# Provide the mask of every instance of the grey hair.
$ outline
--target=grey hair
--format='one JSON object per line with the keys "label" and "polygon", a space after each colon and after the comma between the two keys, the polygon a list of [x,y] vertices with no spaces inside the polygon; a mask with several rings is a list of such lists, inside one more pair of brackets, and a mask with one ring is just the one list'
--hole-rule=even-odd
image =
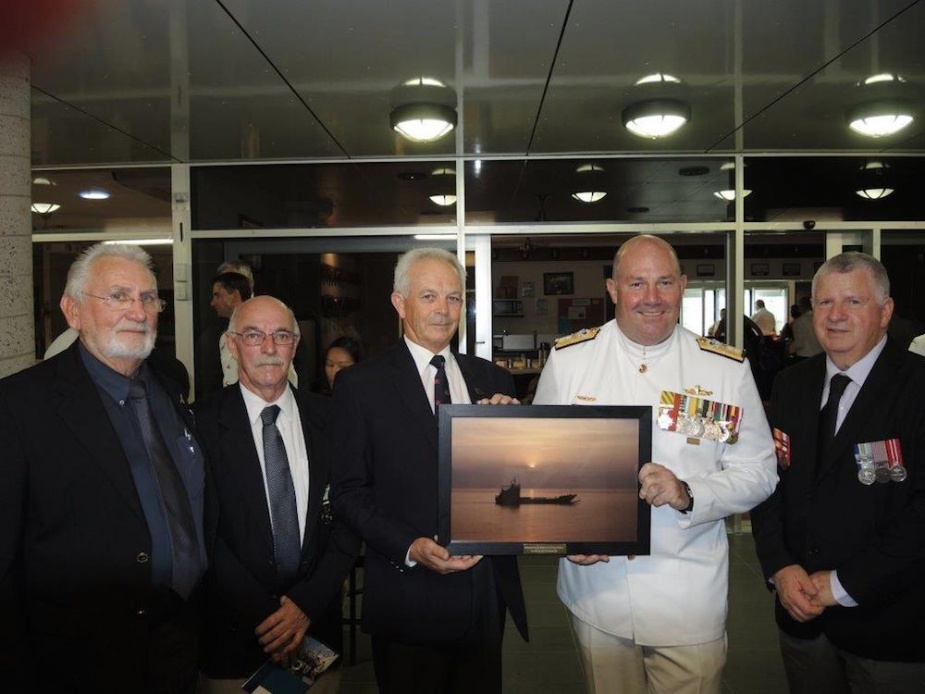
{"label": "grey hair", "polygon": [[616,280],[619,264],[630,248],[637,242],[654,242],[668,251],[672,259],[675,269],[676,275],[681,276],[681,267],[676,252],[672,246],[663,239],[657,236],[648,234],[641,234],[633,237],[622,244],[615,254],[612,265],[612,273],[611,277]]}
{"label": "grey hair", "polygon": [[113,244],[97,243],[84,251],[72,264],[69,269],[64,294],[79,301],[92,274],[93,265],[100,259],[111,257],[123,259],[141,264],[154,276],[154,266],[150,255],[142,247],[131,244]]}
{"label": "grey hair", "polygon": [[826,261],[816,272],[812,281],[812,290],[813,302],[815,302],[817,283],[820,278],[832,272],[842,274],[860,270],[867,272],[873,283],[874,294],[878,304],[882,305],[890,295],[890,282],[887,271],[881,262],[870,254],[860,252],[851,251],[839,254]]}
{"label": "grey hair", "polygon": [[235,308],[230,318],[226,332],[231,333],[236,333],[236,318],[239,311],[251,301],[258,298],[267,299],[275,303],[280,307],[286,310],[289,316],[292,327],[293,335],[300,336],[300,327],[291,308],[283,302],[275,297],[267,295],[261,295],[242,303]]}
{"label": "grey hair", "polygon": [[461,289],[465,291],[466,281],[466,270],[456,255],[440,248],[417,248],[409,251],[400,256],[395,268],[394,274],[393,291],[405,297],[410,294],[410,284],[409,273],[413,265],[420,260],[435,259],[444,261],[452,265],[458,275]]}

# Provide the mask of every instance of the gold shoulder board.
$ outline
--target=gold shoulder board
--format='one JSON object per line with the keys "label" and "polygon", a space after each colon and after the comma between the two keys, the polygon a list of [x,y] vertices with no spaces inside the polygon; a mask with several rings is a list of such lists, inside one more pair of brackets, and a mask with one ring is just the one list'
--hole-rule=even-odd
{"label": "gold shoulder board", "polygon": [[696,340],[701,350],[717,354],[721,356],[741,362],[745,361],[745,356],[742,350],[710,338],[704,337],[700,337]]}
{"label": "gold shoulder board", "polygon": [[566,336],[559,338],[555,341],[555,349],[557,350],[577,344],[595,339],[600,331],[600,327],[587,328]]}

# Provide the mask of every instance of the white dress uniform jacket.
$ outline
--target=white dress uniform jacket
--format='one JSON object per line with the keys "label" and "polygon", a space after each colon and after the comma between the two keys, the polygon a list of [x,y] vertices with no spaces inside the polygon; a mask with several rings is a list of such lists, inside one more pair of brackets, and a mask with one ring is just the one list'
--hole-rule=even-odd
{"label": "white dress uniform jacket", "polygon": [[[651,555],[632,558],[618,557],[589,566],[580,566],[563,559],[560,563],[557,589],[559,597],[578,618],[604,632],[648,646],[676,646],[711,642],[724,636],[727,610],[728,550],[724,517],[749,510],[773,493],[777,480],[774,446],[763,407],[748,363],[700,348],[695,334],[678,326],[667,341],[647,348],[628,341],[613,320],[604,325],[596,337],[555,349],[542,372],[534,404],[649,405],[653,407],[652,458],[689,483],[695,500],[693,511],[685,515],[666,505],[651,509]],[[658,407],[662,390],[680,393],[699,386],[700,397],[743,408],[738,441],[732,444],[696,439],[657,427]]]}

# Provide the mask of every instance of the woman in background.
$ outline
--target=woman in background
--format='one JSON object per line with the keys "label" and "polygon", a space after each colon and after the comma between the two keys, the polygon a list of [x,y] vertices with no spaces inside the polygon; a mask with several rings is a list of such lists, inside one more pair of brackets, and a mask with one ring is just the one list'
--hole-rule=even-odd
{"label": "woman in background", "polygon": [[341,336],[330,343],[324,353],[323,359],[324,377],[316,391],[329,396],[332,394],[336,375],[341,370],[357,363],[361,360],[362,347],[357,339],[347,336]]}

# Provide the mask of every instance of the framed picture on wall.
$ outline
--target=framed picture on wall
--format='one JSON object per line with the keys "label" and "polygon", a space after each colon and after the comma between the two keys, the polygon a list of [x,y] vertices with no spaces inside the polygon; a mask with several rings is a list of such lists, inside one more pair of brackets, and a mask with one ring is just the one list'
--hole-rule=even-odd
{"label": "framed picture on wall", "polygon": [[785,277],[799,277],[801,273],[801,266],[799,262],[785,262],[782,266],[782,275]]}
{"label": "framed picture on wall", "polygon": [[544,287],[544,294],[549,295],[568,295],[574,293],[574,273],[570,272],[556,272],[554,273],[543,273]]}
{"label": "framed picture on wall", "polygon": [[711,277],[715,276],[715,266],[712,264],[696,264],[696,277]]}
{"label": "framed picture on wall", "polygon": [[765,262],[753,262],[750,267],[752,275],[756,277],[765,277],[769,275],[769,264]]}

